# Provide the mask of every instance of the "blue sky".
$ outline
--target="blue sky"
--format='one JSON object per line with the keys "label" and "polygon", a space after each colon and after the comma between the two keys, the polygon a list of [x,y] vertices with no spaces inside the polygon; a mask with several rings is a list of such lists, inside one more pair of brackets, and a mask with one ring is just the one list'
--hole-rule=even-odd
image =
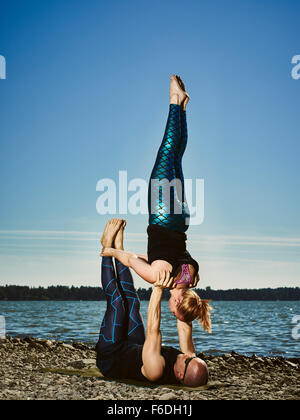
{"label": "blue sky", "polygon": [[[193,179],[203,178],[205,183],[205,223],[189,229],[189,249],[200,263],[201,285],[216,288],[297,286],[300,278],[299,117],[300,81],[291,77],[292,57],[300,53],[300,4],[297,0],[164,1],[38,1],[0,1],[0,54],[6,57],[7,80],[0,80],[0,284],[48,285],[52,284],[99,285],[99,239],[107,219],[120,215],[100,216],[96,211],[97,181],[102,178],[118,179],[118,170],[127,170],[129,179],[138,178],[148,179],[164,129],[168,110],[168,84],[171,73],[180,74],[191,96],[188,112],[189,144],[183,160],[185,177]],[[126,248],[145,253],[147,216],[127,215]]]}

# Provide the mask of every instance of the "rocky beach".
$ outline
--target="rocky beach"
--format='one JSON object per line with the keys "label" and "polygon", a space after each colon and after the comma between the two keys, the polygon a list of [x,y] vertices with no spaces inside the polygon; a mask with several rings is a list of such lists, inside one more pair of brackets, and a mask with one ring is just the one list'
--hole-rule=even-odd
{"label": "rocky beach", "polygon": [[[0,400],[140,400],[213,400],[217,399],[236,400],[244,399],[257,400],[300,400],[300,358],[286,359],[282,357],[259,357],[255,355],[249,357],[233,352],[219,356],[199,354],[207,363],[210,371],[210,377],[208,385],[200,390],[173,389],[168,387],[156,386],[140,386],[108,380],[95,375],[86,376],[80,375],[86,371],[96,372],[95,359],[95,350],[82,343],[75,342],[71,344],[60,342],[27,337],[23,339],[9,337],[0,341]],[[56,371],[65,373],[72,372],[74,374],[61,374]]]}

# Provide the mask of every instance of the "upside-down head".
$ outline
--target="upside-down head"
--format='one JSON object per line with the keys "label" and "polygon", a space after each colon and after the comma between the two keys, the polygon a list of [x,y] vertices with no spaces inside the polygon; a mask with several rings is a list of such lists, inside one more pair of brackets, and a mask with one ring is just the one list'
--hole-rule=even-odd
{"label": "upside-down head", "polygon": [[173,312],[178,319],[185,322],[190,323],[196,319],[202,325],[204,330],[211,333],[211,324],[210,313],[213,308],[209,304],[210,300],[202,300],[199,296],[195,291],[190,289],[186,289],[183,293],[183,297],[179,300],[174,302],[170,299],[169,304],[171,311],[173,306]]}

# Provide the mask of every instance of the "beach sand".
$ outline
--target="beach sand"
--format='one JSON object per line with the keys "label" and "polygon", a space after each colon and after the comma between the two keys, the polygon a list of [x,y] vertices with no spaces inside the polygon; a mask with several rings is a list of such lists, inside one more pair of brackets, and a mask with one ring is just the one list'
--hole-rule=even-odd
{"label": "beach sand", "polygon": [[104,380],[100,377],[87,377],[47,372],[47,368],[78,369],[95,368],[95,350],[81,343],[66,344],[62,342],[29,338],[21,339],[8,337],[0,340],[0,400],[42,400],[46,399],[55,400],[76,400],[80,399],[89,400],[198,400],[217,399],[238,400],[242,399],[259,400],[263,399],[274,400],[300,399],[300,358],[286,359],[279,357],[273,358],[252,356],[247,357],[234,352],[220,356],[200,355],[207,363],[210,371],[210,379],[207,389],[194,391],[189,391],[181,389],[171,389],[162,386],[152,387],[145,387]]}

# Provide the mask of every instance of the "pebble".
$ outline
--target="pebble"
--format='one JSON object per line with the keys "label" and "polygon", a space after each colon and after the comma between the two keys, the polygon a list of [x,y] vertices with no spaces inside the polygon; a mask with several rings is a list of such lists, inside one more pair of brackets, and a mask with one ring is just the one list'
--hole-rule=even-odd
{"label": "pebble", "polygon": [[161,400],[171,400],[176,399],[176,394],[175,394],[171,392],[167,393],[165,393],[159,396],[158,399]]}
{"label": "pebble", "polygon": [[72,368],[79,369],[84,369],[89,367],[93,367],[96,366],[96,359],[79,359],[81,360],[76,360],[69,363],[68,364],[67,366],[74,367]]}
{"label": "pebble", "polygon": [[224,353],[226,354],[222,354],[224,355],[222,356],[224,360],[227,360],[232,358],[232,355],[230,354]]}
{"label": "pebble", "polygon": [[289,361],[286,361],[285,363],[293,368],[298,368],[298,364],[297,366],[296,364]]}
{"label": "pebble", "polygon": [[97,377],[86,378],[81,376],[70,376],[47,372],[40,370],[43,366],[51,368],[86,369],[96,367],[95,361],[96,355],[94,348],[90,348],[83,343],[75,343],[71,346],[65,343],[27,337],[23,339],[9,337],[0,341],[0,400],[40,400],[52,399],[69,400],[83,399],[104,400],[110,399],[119,400],[191,400],[195,399],[230,400],[246,399],[285,400],[300,399],[300,359],[271,358],[254,356],[248,357],[234,352],[226,353],[222,356],[202,355],[208,365],[210,373],[209,387],[202,391],[192,392],[182,389],[175,390],[167,387],[140,387],[135,385],[125,384],[115,381],[107,381]]}
{"label": "pebble", "polygon": [[74,347],[68,344],[63,343],[61,346],[66,349],[73,350],[74,350]]}

